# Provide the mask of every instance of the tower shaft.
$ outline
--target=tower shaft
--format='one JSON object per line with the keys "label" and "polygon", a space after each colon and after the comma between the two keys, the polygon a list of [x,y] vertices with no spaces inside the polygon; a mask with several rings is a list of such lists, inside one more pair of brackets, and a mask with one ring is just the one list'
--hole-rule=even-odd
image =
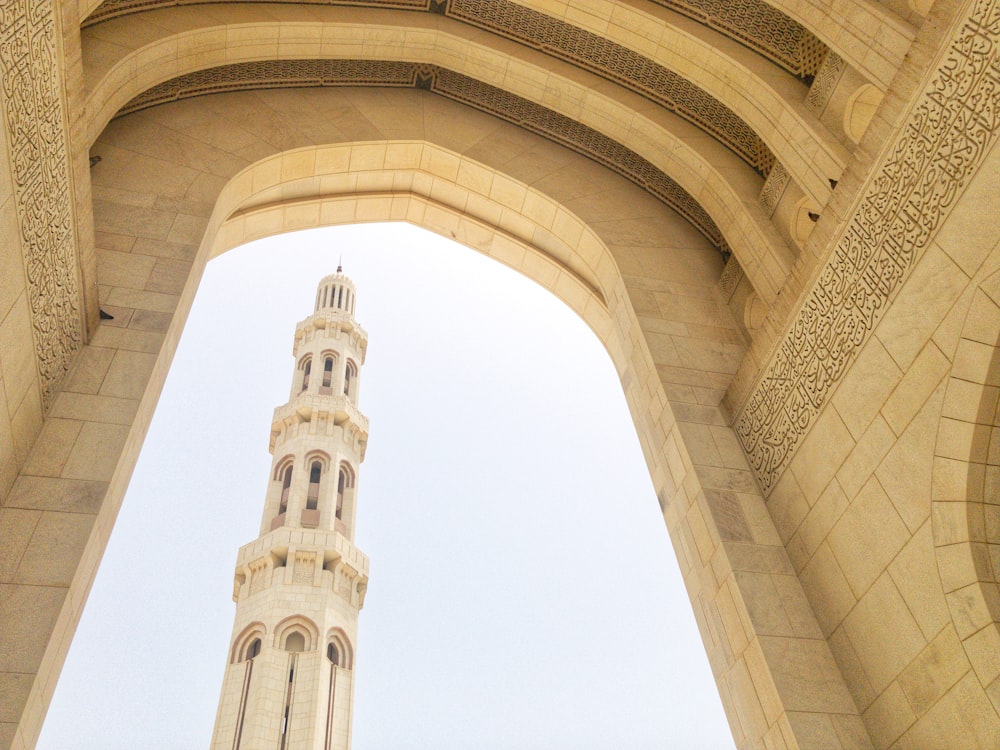
{"label": "tower shaft", "polygon": [[270,438],[272,460],[258,538],[239,549],[233,591],[236,615],[212,744],[213,750],[347,750],[350,746],[354,657],[358,619],[368,580],[368,558],[353,545],[358,471],[364,456],[368,433],[368,421],[356,406],[368,336],[354,319],[355,285],[339,271],[320,282],[313,314],[296,325],[294,346],[295,368],[288,402],[274,410]]}

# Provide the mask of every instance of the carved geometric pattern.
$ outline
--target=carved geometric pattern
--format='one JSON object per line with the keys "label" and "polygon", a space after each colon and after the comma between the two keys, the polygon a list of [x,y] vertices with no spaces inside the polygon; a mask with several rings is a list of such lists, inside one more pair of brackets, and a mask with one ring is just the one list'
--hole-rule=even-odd
{"label": "carved geometric pattern", "polygon": [[767,57],[797,77],[808,80],[815,75],[827,51],[825,44],[804,26],[762,0],[652,0],[658,4],[683,14],[715,29]]}
{"label": "carved geometric pattern", "polygon": [[[548,15],[505,0],[449,0],[443,11],[447,16],[492,32],[547,53],[621,84],[684,118],[716,137],[765,177],[774,162],[774,155],[753,128],[731,109],[696,85],[669,69],[617,43]],[[142,3],[144,9],[161,0],[110,0],[97,9],[102,18],[137,8],[136,3]],[[430,9],[426,2],[410,7]],[[378,3],[379,7],[388,7],[394,3]]]}
{"label": "carved geometric pattern", "polygon": [[[809,80],[815,75],[828,49],[821,40],[796,21],[762,0],[652,0],[661,5],[702,23],[760,53],[797,77]],[[163,7],[223,2],[228,0],[104,0],[82,23],[83,28],[123,15]],[[439,0],[380,0],[243,0],[253,2],[284,2],[429,11],[451,16],[452,0],[446,0],[443,11]]]}
{"label": "carved geometric pattern", "polygon": [[931,240],[966,183],[996,139],[1000,123],[1000,0],[977,0],[968,21],[956,34],[942,63],[863,195],[831,258],[736,421],[736,431],[765,493],[771,490],[836,385],[874,329],[919,254]]}
{"label": "carved geometric pattern", "polygon": [[145,91],[131,100],[117,113],[116,117],[170,101],[206,94],[249,89],[334,86],[415,87],[420,66],[413,63],[388,61],[307,59],[303,60],[266,60],[231,64],[200,70],[171,79]]}
{"label": "carved geometric pattern", "polygon": [[116,117],[159,104],[199,95],[238,90],[286,87],[363,86],[420,87],[488,113],[532,131],[586,156],[611,169],[650,193],[682,215],[728,258],[729,249],[718,227],[698,202],[670,177],[643,157],[614,140],[579,122],[514,94],[460,74],[432,65],[387,61],[347,60],[268,60],[224,65],[180,76],[153,87],[130,101],[120,110]]}
{"label": "carved geometric pattern", "polygon": [[735,257],[731,256],[726,263],[719,280],[720,289],[728,300],[732,296],[744,275],[741,267]]}
{"label": "carved geometric pattern", "polygon": [[759,204],[767,216],[772,215],[784,191],[790,180],[790,175],[780,162],[775,162],[766,180],[759,196]]}
{"label": "carved geometric pattern", "polygon": [[0,4],[0,78],[17,217],[26,272],[28,295],[43,407],[50,405],[58,386],[83,341],[78,270],[72,221],[68,158],[58,77],[53,8],[51,0],[6,0]]}
{"label": "carved geometric pattern", "polygon": [[[105,0],[84,20],[83,28],[120,16],[152,9],[182,5],[194,5],[209,2],[223,2],[227,0]],[[359,7],[374,7],[407,10],[429,10],[431,0],[256,0],[262,2],[331,5],[339,5]]]}
{"label": "carved geometric pattern", "polygon": [[812,111],[818,115],[822,113],[834,91],[846,67],[845,60],[831,50],[827,55],[819,69],[806,97],[806,104]]}
{"label": "carved geometric pattern", "polygon": [[506,0],[449,0],[447,15],[499,34],[572,63],[631,89],[707,131],[735,152],[761,174],[766,175],[774,160],[772,153],[755,131],[731,109],[696,85],[664,66],[623,46],[598,35],[542,13]]}

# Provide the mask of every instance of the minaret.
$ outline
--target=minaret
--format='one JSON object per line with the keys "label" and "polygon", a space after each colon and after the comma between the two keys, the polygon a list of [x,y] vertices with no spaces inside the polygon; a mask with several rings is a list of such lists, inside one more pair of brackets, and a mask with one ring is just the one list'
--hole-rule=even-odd
{"label": "minaret", "polygon": [[354,319],[355,286],[339,269],[319,282],[313,314],[296,325],[294,347],[295,367],[289,401],[273,411],[270,439],[271,464],[259,537],[239,550],[233,595],[238,606],[212,743],[213,750],[346,750],[350,747],[354,659],[358,619],[368,580],[368,559],[353,545],[358,469],[365,452],[369,423],[357,408],[360,368],[364,360],[368,336]]}

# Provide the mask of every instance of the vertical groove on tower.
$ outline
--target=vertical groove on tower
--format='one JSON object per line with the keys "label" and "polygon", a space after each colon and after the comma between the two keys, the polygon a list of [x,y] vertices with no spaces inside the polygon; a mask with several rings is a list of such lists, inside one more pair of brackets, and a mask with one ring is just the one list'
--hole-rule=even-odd
{"label": "vertical groove on tower", "polygon": [[234,586],[235,622],[212,743],[212,750],[349,750],[353,693],[352,674],[358,617],[367,587],[368,559],[354,544],[358,476],[368,437],[368,419],[356,408],[368,336],[353,318],[356,295],[353,282],[339,270],[319,281],[313,313],[296,325],[293,352],[295,362],[288,402],[274,409],[270,437],[272,459],[258,538],[239,549]]}

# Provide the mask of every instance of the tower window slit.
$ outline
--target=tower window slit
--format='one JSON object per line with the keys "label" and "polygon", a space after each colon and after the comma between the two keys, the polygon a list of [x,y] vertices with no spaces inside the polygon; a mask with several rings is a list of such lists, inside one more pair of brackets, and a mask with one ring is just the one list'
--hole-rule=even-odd
{"label": "tower window slit", "polygon": [[279,514],[284,514],[287,510],[288,501],[292,477],[292,466],[290,465],[283,471],[282,485],[282,489],[279,508]]}
{"label": "tower window slit", "polygon": [[343,509],[344,494],[347,483],[347,476],[345,470],[341,467],[338,478],[338,483],[336,509],[335,515],[338,520],[342,519]]}
{"label": "tower window slit", "polygon": [[309,484],[307,496],[307,509],[312,510],[317,509],[322,468],[320,462],[314,462],[311,467]]}
{"label": "tower window slit", "polygon": [[306,361],[303,367],[303,375],[302,382],[301,391],[305,391],[308,387],[310,379],[311,371],[311,359]]}
{"label": "tower window slit", "polygon": [[322,392],[328,393],[331,386],[334,362],[333,357],[327,357],[324,361],[324,366],[322,380],[322,389],[326,389]]}

